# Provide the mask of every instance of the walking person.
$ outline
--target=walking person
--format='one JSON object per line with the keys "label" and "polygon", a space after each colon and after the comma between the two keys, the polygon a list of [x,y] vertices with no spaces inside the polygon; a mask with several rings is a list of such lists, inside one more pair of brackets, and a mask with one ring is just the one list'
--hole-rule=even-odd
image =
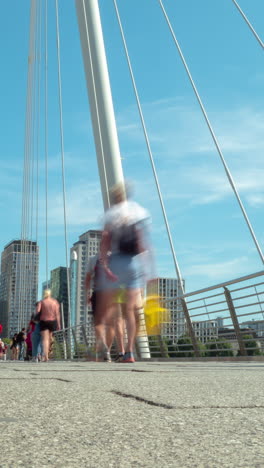
{"label": "walking person", "polygon": [[18,355],[19,347],[17,341],[17,335],[18,335],[17,333],[13,335],[12,341],[10,347],[11,351],[12,349],[11,360],[16,360],[18,359]]}
{"label": "walking person", "polygon": [[8,348],[6,344],[3,342],[1,338],[0,339],[0,359],[6,360],[7,348]]}
{"label": "walking person", "polygon": [[35,327],[35,324],[31,318],[27,331],[26,342],[26,360],[28,360],[28,361],[32,359],[32,335],[34,331]]}
{"label": "walking person", "polygon": [[42,339],[43,351],[43,356],[42,360],[46,363],[49,359],[49,354],[52,336],[54,331],[61,329],[60,312],[60,306],[58,301],[52,297],[50,288],[44,291],[44,296],[43,300],[39,302],[36,308],[36,312],[39,313],[40,311],[40,330]]}
{"label": "walking person", "polygon": [[[99,277],[105,274],[103,269],[99,260],[99,256],[95,255],[89,259],[86,271],[85,284],[86,293],[87,297],[87,303],[91,303],[91,305],[94,323],[96,339],[96,360],[103,360],[107,362],[111,362],[111,358],[110,353],[111,347],[114,337],[115,331],[111,319],[100,320],[100,316],[97,312],[97,306],[99,298],[100,292],[100,284]],[[101,351],[102,343],[104,343],[103,349]]]}
{"label": "walking person", "polygon": [[[128,363],[132,363],[135,361],[134,354],[134,347],[137,329],[137,316],[136,312],[141,296],[141,290],[146,280],[154,277],[154,266],[153,257],[148,238],[148,225],[150,217],[147,211],[137,203],[126,199],[126,188],[124,184],[120,183],[112,188],[110,194],[112,198],[112,207],[105,213],[104,220],[104,226],[100,251],[100,261],[105,274],[99,278],[100,287],[101,293],[100,292],[97,308],[98,320],[103,323],[108,320],[111,313],[112,306],[115,301],[116,291],[123,287],[125,292],[125,319],[127,334],[127,342],[124,356],[121,362]],[[111,251],[111,255],[107,256],[109,251]],[[102,341],[102,347],[106,344]]]}
{"label": "walking person", "polygon": [[42,339],[40,329],[40,315],[41,311],[37,312],[37,307],[39,303],[38,301],[36,304],[36,312],[32,319],[35,325],[32,335],[31,340],[32,338],[32,360],[33,362],[37,362],[41,361],[42,353],[43,355],[42,349],[43,351],[42,343]]}
{"label": "walking person", "polygon": [[18,334],[16,339],[18,346],[18,354],[19,352],[18,358],[19,360],[23,360],[24,361],[25,350],[26,338],[26,331],[24,327],[23,327],[21,331]]}

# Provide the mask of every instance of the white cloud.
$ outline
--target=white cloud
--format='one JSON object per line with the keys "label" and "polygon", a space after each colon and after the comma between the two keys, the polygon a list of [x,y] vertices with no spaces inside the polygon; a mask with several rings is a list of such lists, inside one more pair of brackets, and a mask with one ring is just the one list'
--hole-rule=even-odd
{"label": "white cloud", "polygon": [[190,266],[185,268],[185,276],[190,277],[197,276],[204,277],[210,281],[220,281],[227,277],[227,272],[229,277],[234,278],[241,276],[241,272],[244,268],[245,274],[248,273],[248,256],[242,256],[244,257],[235,258],[231,260],[225,260],[221,262],[216,262],[193,264]]}
{"label": "white cloud", "polygon": [[[69,189],[66,196],[66,209],[67,223],[69,227],[82,227],[100,224],[100,218],[103,212],[102,200],[100,188],[96,183],[93,183],[81,181],[75,186]],[[63,201],[62,194],[53,189],[52,194],[49,195],[48,206],[48,224],[53,227],[59,225],[63,227],[64,223],[63,208]],[[40,214],[40,221],[43,225],[45,222],[45,215],[44,210]],[[40,206],[45,206],[45,201],[44,198],[40,201]]]}
{"label": "white cloud", "polygon": [[[185,200],[193,205],[214,203],[234,195],[229,183],[223,166],[200,111],[181,100],[169,100],[165,99],[143,105],[152,151],[158,174],[160,185],[165,188],[163,195],[165,199]],[[264,112],[252,107],[246,106],[226,111],[221,110],[210,112],[214,125],[215,132],[226,162],[231,172],[234,181],[240,195],[253,207],[258,207],[263,197],[263,187],[264,163],[263,157],[264,143]],[[144,144],[143,135],[135,108],[129,107],[119,118],[122,128],[122,139],[126,139],[135,150],[135,141],[142,142],[143,146],[138,152],[138,160],[145,162],[145,167],[140,164],[140,168],[146,175],[147,150]],[[130,158],[129,144],[126,142],[127,154],[124,150],[125,160]],[[152,178],[152,170],[148,169],[148,177]],[[134,152],[133,161],[138,161]],[[176,181],[170,185],[171,180]]]}

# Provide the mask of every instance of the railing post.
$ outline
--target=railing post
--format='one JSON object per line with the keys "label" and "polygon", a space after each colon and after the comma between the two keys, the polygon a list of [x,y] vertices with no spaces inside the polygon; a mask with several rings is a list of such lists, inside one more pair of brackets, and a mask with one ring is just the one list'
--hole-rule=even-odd
{"label": "railing post", "polygon": [[61,303],[61,316],[62,330],[63,340],[63,344],[64,360],[67,360],[67,349],[66,342],[65,329],[64,312],[63,303]]}
{"label": "railing post", "polygon": [[241,332],[235,309],[232,298],[230,292],[227,287],[224,287],[224,292],[226,300],[230,314],[234,328],[237,339],[239,345],[239,349],[242,356],[247,356],[247,353],[244,340]]}
{"label": "railing post", "polygon": [[181,298],[181,302],[185,318],[187,327],[188,333],[191,339],[193,347],[195,357],[199,357],[201,356],[199,346],[198,348],[198,343],[193,328],[189,313],[186,302],[184,298]]}
{"label": "railing post", "polygon": [[158,335],[158,339],[161,355],[162,358],[166,358],[168,357],[168,353],[161,335]]}
{"label": "railing post", "polygon": [[138,336],[136,337],[136,341],[135,345],[137,354],[141,358],[150,359],[151,355],[150,356],[150,351],[148,337],[145,322],[145,320],[144,311],[142,307],[138,312]]}
{"label": "railing post", "polygon": [[72,334],[74,342],[76,353],[79,360],[80,357],[80,352],[79,354],[78,344],[77,342],[75,330],[72,327]]}
{"label": "railing post", "polygon": [[83,337],[86,348],[87,354],[88,352],[88,343],[85,327],[83,323],[81,326],[81,330]]}

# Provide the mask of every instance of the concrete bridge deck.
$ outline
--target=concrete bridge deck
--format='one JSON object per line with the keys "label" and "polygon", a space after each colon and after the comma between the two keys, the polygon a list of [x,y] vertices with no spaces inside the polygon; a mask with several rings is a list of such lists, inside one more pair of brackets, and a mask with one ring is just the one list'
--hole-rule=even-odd
{"label": "concrete bridge deck", "polygon": [[75,362],[54,362],[37,364],[25,362],[0,362],[0,379],[1,383],[0,416],[1,437],[0,450],[0,467],[84,467],[99,468],[118,467],[122,468],[139,467],[204,467],[208,468],[221,467],[264,467],[264,362],[171,362],[161,363],[149,362],[130,364]]}

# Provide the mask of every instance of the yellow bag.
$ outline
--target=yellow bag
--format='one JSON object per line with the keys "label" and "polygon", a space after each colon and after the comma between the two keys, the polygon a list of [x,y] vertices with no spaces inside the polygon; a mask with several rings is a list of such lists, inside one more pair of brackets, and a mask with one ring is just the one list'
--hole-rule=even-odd
{"label": "yellow bag", "polygon": [[159,295],[153,295],[146,298],[144,306],[145,323],[146,325],[147,335],[156,335],[160,334],[162,324],[170,322],[170,315],[169,311],[165,308],[161,306],[160,299]]}

